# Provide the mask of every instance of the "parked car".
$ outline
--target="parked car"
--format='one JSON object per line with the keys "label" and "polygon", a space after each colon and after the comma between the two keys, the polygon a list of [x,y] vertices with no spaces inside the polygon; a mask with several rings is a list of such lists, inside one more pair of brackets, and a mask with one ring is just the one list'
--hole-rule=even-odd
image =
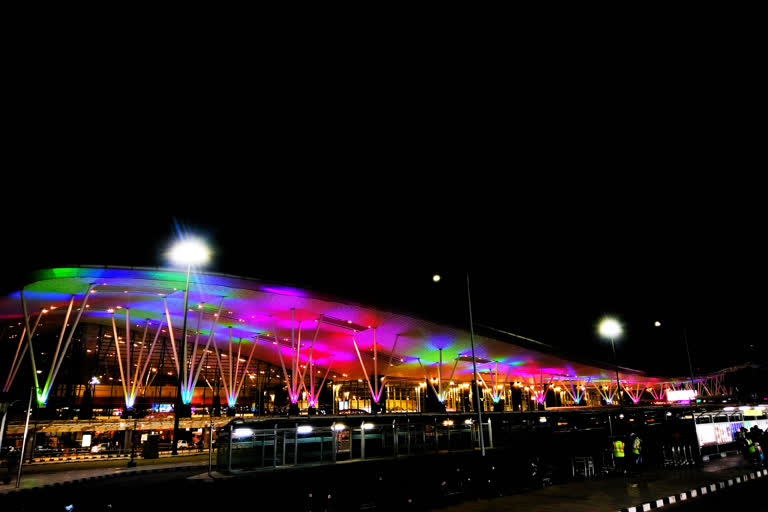
{"label": "parked car", "polygon": [[369,414],[367,411],[359,409],[347,409],[339,411],[339,415],[352,415]]}
{"label": "parked car", "polygon": [[93,453],[105,453],[110,450],[109,449],[109,445],[106,443],[99,443],[101,444],[96,444],[92,446],[90,452]]}
{"label": "parked car", "polygon": [[177,448],[179,449],[183,449],[181,448],[187,449],[191,447],[191,445],[189,441],[182,439],[181,439],[177,441]]}

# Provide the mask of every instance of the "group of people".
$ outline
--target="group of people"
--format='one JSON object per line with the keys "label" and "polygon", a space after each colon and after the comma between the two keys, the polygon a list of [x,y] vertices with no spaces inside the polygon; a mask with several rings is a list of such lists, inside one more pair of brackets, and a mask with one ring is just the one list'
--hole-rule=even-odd
{"label": "group of people", "polygon": [[626,438],[620,437],[615,438],[612,442],[614,463],[617,470],[622,473],[633,472],[637,472],[642,464],[642,439],[632,431]]}
{"label": "group of people", "polygon": [[761,445],[767,441],[768,431],[764,432],[754,424],[751,429],[747,431],[746,427],[741,427],[735,436],[741,452],[748,461],[757,464],[762,465],[764,457]]}

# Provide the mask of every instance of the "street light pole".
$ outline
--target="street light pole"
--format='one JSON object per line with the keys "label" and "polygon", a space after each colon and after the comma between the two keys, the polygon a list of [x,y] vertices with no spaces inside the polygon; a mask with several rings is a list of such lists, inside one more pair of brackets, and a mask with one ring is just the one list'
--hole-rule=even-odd
{"label": "street light pole", "polygon": [[[25,424],[24,435],[22,445],[22,449],[18,464],[19,464],[18,469],[17,478],[15,486],[17,488],[21,487],[20,486],[22,474],[22,468],[24,460],[24,456],[26,448],[28,432],[29,432],[29,422],[31,414],[32,399],[35,394],[36,389],[34,386],[31,388]],[[34,450],[34,445],[35,439],[31,440],[33,444],[31,452]]]}
{"label": "street light pole", "polygon": [[606,317],[600,323],[598,329],[599,334],[604,338],[608,338],[611,342],[614,364],[616,373],[617,387],[616,395],[619,401],[620,409],[623,413],[623,405],[621,395],[621,386],[619,378],[618,366],[617,361],[614,342],[614,339],[622,334],[622,326],[618,321],[612,318]]}
{"label": "street light pole", "polygon": [[479,439],[482,456],[485,456],[484,436],[483,437],[481,396],[479,390],[474,343],[474,336],[472,312],[471,302],[470,285],[469,274],[467,271],[466,278],[467,288],[468,306],[470,329],[470,334],[473,369],[473,378],[475,386],[475,392],[477,399],[477,409],[479,425]]}
{"label": "street light pole", "polygon": [[623,403],[621,395],[621,387],[619,377],[618,366],[613,337],[610,338],[611,343],[616,374],[617,386],[617,397],[619,401],[620,411],[624,412],[623,411]]}
{"label": "street light pole", "polygon": [[691,390],[694,390],[694,376],[692,367],[690,354],[688,342],[687,337],[687,330],[684,326],[683,331],[683,335],[686,347],[687,357],[688,361],[691,380],[690,379]]}
{"label": "street light pole", "polygon": [[[169,253],[170,258],[174,263],[187,265],[186,281],[184,293],[184,304],[182,332],[178,349],[181,353],[177,359],[180,364],[177,374],[176,401],[174,416],[174,431],[172,443],[172,455],[178,455],[179,416],[181,411],[184,398],[184,387],[183,376],[187,371],[187,347],[186,332],[188,308],[189,288],[191,269],[192,264],[201,264],[207,262],[210,256],[210,251],[201,240],[193,239],[187,239],[180,241],[172,247]],[[190,394],[190,403],[192,397]]]}
{"label": "street light pole", "polygon": [[183,382],[182,373],[186,371],[187,356],[186,333],[188,306],[189,285],[191,270],[191,263],[187,265],[186,281],[184,295],[184,302],[183,319],[181,339],[179,345],[179,349],[181,353],[178,358],[181,362],[181,366],[177,375],[176,395],[174,417],[174,429],[172,451],[172,455],[178,455],[179,417],[182,406],[182,402]]}

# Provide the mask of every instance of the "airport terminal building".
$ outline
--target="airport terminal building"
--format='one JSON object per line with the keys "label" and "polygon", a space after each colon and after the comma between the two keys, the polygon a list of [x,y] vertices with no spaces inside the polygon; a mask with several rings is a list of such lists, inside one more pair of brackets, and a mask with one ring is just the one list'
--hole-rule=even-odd
{"label": "airport terminal building", "polygon": [[[192,444],[207,442],[209,429],[227,424],[233,418],[339,416],[355,414],[402,415],[436,414],[461,417],[473,414],[538,414],[569,409],[659,407],[692,399],[717,400],[728,395],[721,378],[695,379],[650,376],[641,371],[562,354],[539,342],[488,328],[470,331],[467,321],[445,326],[409,315],[358,304],[308,290],[231,275],[150,268],[78,266],[37,271],[25,287],[0,298],[0,380],[5,403],[35,400],[35,430],[53,440],[44,447],[86,447],[100,439],[120,443],[122,432],[136,430],[169,442],[177,409],[183,436]],[[20,440],[22,427],[14,417],[4,419],[6,444]],[[765,418],[761,411],[755,411],[755,420]]]}

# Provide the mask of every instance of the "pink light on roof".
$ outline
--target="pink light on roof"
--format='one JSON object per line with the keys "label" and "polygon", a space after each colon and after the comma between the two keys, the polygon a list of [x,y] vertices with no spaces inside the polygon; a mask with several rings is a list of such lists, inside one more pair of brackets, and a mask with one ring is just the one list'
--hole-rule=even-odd
{"label": "pink light on roof", "polygon": [[261,287],[261,290],[267,292],[282,295],[286,295],[298,297],[306,297],[307,295],[302,291],[298,289],[289,287]]}

